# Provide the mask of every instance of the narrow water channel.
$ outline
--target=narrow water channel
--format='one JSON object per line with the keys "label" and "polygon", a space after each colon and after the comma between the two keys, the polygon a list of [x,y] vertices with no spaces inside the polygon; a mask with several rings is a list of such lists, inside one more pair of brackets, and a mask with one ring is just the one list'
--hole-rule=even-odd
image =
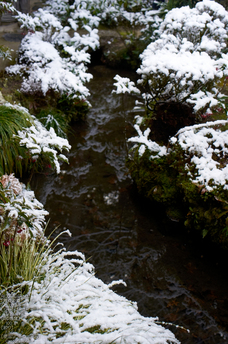
{"label": "narrow water channel", "polygon": [[117,286],[114,290],[132,300],[137,301],[139,310],[144,316],[159,317],[160,321],[169,322],[189,329],[190,333],[183,329],[172,326],[168,326],[183,344],[221,344],[228,343],[228,284],[227,267],[218,262],[215,252],[205,255],[199,246],[183,235],[175,235],[178,224],[168,222],[161,210],[154,205],[148,205],[137,195],[125,165],[127,150],[126,139],[135,134],[132,125],[134,114],[132,110],[135,101],[129,96],[116,96],[111,94],[114,75],[128,76],[124,72],[110,70],[103,66],[91,67],[94,78],[89,87],[91,91],[90,100],[92,107],[88,114],[86,123],[75,124],[69,139],[72,147],[69,157],[69,165],[64,165],[61,175],[38,175],[33,179],[31,187],[35,192],[36,196],[50,213],[49,231],[57,225],[59,233],[66,227],[72,232],[72,237],[63,236],[62,241],[68,249],[76,249],[85,253],[86,258],[95,266],[97,276],[105,282],[122,279],[127,283],[127,287]]}

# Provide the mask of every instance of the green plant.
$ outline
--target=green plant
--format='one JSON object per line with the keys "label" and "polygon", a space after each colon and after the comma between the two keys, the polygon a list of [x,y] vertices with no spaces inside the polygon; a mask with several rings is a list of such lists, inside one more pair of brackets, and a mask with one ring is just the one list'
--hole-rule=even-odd
{"label": "green plant", "polygon": [[65,114],[61,111],[56,109],[42,109],[36,116],[43,125],[48,130],[52,127],[57,135],[64,138],[67,138],[67,133],[69,132],[70,128],[68,121]]}
{"label": "green plant", "polygon": [[8,48],[8,47],[1,45],[0,46],[0,58],[7,59],[11,60],[11,49]]}
{"label": "green plant", "polygon": [[[8,173],[17,172],[21,175],[22,174],[22,159],[26,157],[25,152],[26,154],[25,148],[21,147],[18,141],[14,137],[17,133],[25,127],[30,126],[33,121],[31,116],[27,112],[23,111],[17,107],[2,105],[0,107],[0,173],[3,174]],[[26,159],[23,161],[26,165]]]}
{"label": "green plant", "polygon": [[[7,288],[11,286],[25,281],[29,281],[38,276],[37,268],[43,260],[43,254],[47,242],[40,239],[40,242],[35,241],[34,238],[25,238],[22,236],[11,238],[10,242],[0,242],[0,289]],[[40,275],[39,278],[43,278]],[[25,292],[28,290],[25,288]]]}

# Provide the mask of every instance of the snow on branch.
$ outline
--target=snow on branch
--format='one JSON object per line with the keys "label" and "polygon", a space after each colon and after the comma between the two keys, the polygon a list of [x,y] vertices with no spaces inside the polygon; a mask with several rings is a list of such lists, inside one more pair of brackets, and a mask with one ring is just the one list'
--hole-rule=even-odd
{"label": "snow on branch", "polygon": [[20,145],[26,147],[29,151],[33,160],[37,160],[41,156],[48,156],[51,162],[57,173],[60,173],[60,165],[59,160],[67,162],[69,161],[65,155],[61,154],[62,150],[69,151],[71,147],[67,139],[62,138],[57,136],[53,128],[51,128],[48,130],[38,121],[34,119],[34,125],[23,130],[18,132],[18,136],[20,140]]}
{"label": "snow on branch", "polygon": [[154,141],[148,139],[148,137],[150,133],[150,129],[148,127],[143,133],[141,130],[139,125],[135,123],[134,127],[137,132],[138,136],[129,138],[128,141],[128,142],[132,142],[137,143],[137,147],[139,147],[138,152],[139,156],[141,157],[144,153],[146,151],[146,147],[150,152],[154,153],[151,155],[151,159],[152,158],[156,157],[157,158],[167,154],[167,149],[165,146],[161,146]]}
{"label": "snow on branch", "polygon": [[18,13],[17,19],[21,24],[21,26],[27,28],[29,32],[22,41],[19,51],[19,63],[11,66],[6,69],[8,73],[19,74],[24,77],[21,87],[22,92],[29,93],[42,92],[45,96],[50,89],[62,95],[67,94],[71,97],[85,100],[89,95],[89,90],[85,85],[93,76],[87,72],[86,64],[90,63],[90,55],[86,52],[89,48],[96,49],[99,45],[99,38],[97,33],[97,29],[92,30],[89,26],[85,27],[88,33],[81,36],[76,32],[70,35],[68,32],[71,28],[70,26],[63,27],[58,17],[51,13],[48,9],[40,9],[34,13],[34,17],[27,14]]}
{"label": "snow on branch", "polygon": [[117,89],[112,91],[112,93],[120,94],[129,93],[129,94],[132,93],[140,94],[140,90],[136,87],[134,82],[132,81],[130,81],[130,79],[126,77],[121,77],[118,75],[117,75],[113,78],[118,82],[114,83],[114,87],[115,85]]}

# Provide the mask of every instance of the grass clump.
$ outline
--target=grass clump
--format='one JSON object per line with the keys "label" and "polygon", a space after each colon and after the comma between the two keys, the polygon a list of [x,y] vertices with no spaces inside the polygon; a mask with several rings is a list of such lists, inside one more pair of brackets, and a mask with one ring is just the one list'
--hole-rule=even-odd
{"label": "grass clump", "polygon": [[0,174],[16,172],[22,175],[23,164],[26,164],[26,152],[24,148],[20,146],[18,141],[15,139],[14,135],[17,135],[18,131],[19,131],[26,127],[30,126],[34,122],[31,116],[28,112],[24,111],[18,107],[5,105],[0,105]]}

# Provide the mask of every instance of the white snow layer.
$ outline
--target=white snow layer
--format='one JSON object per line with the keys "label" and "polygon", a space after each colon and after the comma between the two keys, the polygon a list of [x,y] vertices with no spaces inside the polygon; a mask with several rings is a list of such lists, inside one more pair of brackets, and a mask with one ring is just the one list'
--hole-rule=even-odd
{"label": "white snow layer", "polygon": [[[24,335],[15,332],[15,339],[8,341],[8,344],[25,343],[43,344],[52,342],[56,344],[59,343],[69,343],[93,344],[97,343],[157,344],[180,343],[171,332],[156,323],[157,318],[147,318],[140,315],[137,310],[137,306],[135,302],[128,301],[125,297],[118,295],[109,288],[123,281],[114,282],[109,285],[105,284],[99,279],[95,277],[93,267],[91,264],[85,262],[85,257],[80,252],[62,252],[46,255],[39,270],[40,274],[45,276],[43,280],[34,283],[30,297],[29,294],[20,297],[20,307],[16,310],[18,319],[22,318],[24,323],[28,322],[32,318],[37,319],[32,326],[32,334]],[[67,259],[67,256],[75,257]],[[31,288],[32,282],[28,282]],[[65,330],[63,325],[67,326]]]}
{"label": "white snow layer", "polygon": [[[183,157],[187,162],[185,166],[185,169],[188,173],[190,180],[195,183],[205,186],[208,191],[212,191],[215,187],[221,186],[225,189],[228,189],[228,131],[222,129],[228,125],[228,120],[219,120],[217,121],[204,123],[183,128],[177,132],[177,134],[169,139],[169,143],[167,147],[158,145],[155,141],[151,141],[148,137],[150,130],[149,128],[142,132],[138,124],[134,126],[138,134],[138,136],[131,138],[127,141],[136,143],[135,149],[137,146],[139,156],[141,157],[147,149],[152,153],[150,157],[152,159],[158,158],[170,154],[172,151],[174,154],[178,144],[183,149]],[[192,170],[192,166],[195,166],[195,171],[193,175],[188,169]]]}
{"label": "white snow layer", "polygon": [[[205,0],[197,3],[195,8],[183,7],[174,9],[168,12],[165,18],[156,33],[159,38],[148,45],[148,46],[141,55],[142,62],[140,67],[137,72],[142,76],[138,83],[143,83],[143,80],[149,80],[150,89],[152,96],[168,98],[178,101],[187,101],[194,105],[194,110],[197,111],[206,106],[210,108],[218,104],[220,98],[222,97],[216,88],[218,81],[226,78],[228,74],[228,58],[225,50],[228,37],[228,12],[219,4],[213,1]],[[211,90],[211,82],[215,85],[213,91],[207,92],[210,87]],[[197,93],[201,91],[201,96]]]}
{"label": "white snow layer", "polygon": [[201,185],[205,185],[208,191],[212,191],[215,186],[222,186],[226,189],[228,189],[228,136],[227,130],[222,131],[222,127],[228,124],[228,120],[219,120],[221,121],[209,122],[205,124],[197,125],[183,128],[176,134],[177,142],[183,150],[186,157],[190,157],[190,162],[186,164],[185,169],[187,170],[194,164],[197,171],[197,175],[193,175],[189,172],[190,177],[192,181]]}
{"label": "white snow layer", "polygon": [[48,131],[38,120],[34,120],[34,125],[30,126],[32,127],[25,128],[21,131],[18,132],[18,136],[20,139],[20,145],[24,146],[28,149],[34,160],[37,160],[41,154],[48,155],[55,168],[57,173],[60,173],[60,165],[59,160],[64,160],[62,161],[69,162],[66,156],[60,153],[64,149],[69,151],[71,147],[67,139],[62,138],[56,135],[55,130],[51,127]]}

